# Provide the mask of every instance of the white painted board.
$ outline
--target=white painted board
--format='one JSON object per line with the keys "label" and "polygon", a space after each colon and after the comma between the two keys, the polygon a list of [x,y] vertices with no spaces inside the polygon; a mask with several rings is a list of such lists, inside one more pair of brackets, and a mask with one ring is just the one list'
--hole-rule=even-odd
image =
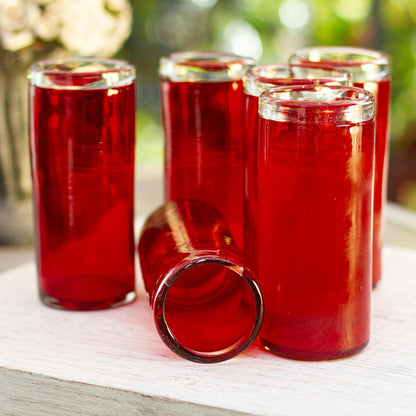
{"label": "white painted board", "polygon": [[255,345],[239,356],[224,363],[205,365],[188,362],[172,353],[160,340],[154,327],[151,310],[141,286],[138,298],[134,303],[119,308],[93,312],[80,312],[56,310],[42,305],[37,296],[35,264],[29,263],[0,274],[0,415],[36,416],[97,415],[135,416],[140,415],[177,416],[196,415],[272,415],[276,416],[313,415],[416,415],[416,250],[387,247],[384,252],[385,277],[373,293],[372,309],[372,334],[369,346],[361,353],[351,358],[326,362],[303,362],[277,357]]}

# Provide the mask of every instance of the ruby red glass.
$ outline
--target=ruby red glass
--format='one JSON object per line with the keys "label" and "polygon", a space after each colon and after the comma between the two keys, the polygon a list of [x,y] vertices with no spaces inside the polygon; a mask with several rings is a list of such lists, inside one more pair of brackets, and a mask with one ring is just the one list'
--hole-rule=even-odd
{"label": "ruby red glass", "polygon": [[258,209],[261,214],[258,219],[259,249],[259,283],[264,299],[264,320],[260,335],[261,342],[269,350],[283,356],[307,360],[319,360],[345,357],[360,351],[369,341],[371,280],[372,208],[374,149],[374,98],[364,89],[341,86],[292,86],[272,89],[261,94],[259,105],[260,125],[260,142],[258,156]]}
{"label": "ruby red glass", "polygon": [[135,69],[122,60],[73,59],[40,62],[31,67],[29,73],[30,83],[31,135],[30,139],[31,151],[36,254],[40,297],[45,304],[56,307],[81,310],[101,309],[131,301],[135,296],[133,214],[134,153],[135,139]]}
{"label": "ruby red glass", "polygon": [[332,85],[350,85],[350,74],[341,68],[327,66],[315,64],[304,65],[280,64],[269,64],[250,68],[243,77],[245,101],[244,155],[245,175],[244,220],[244,252],[251,266],[257,271],[258,244],[257,227],[257,161],[259,120],[258,111],[258,103],[261,93],[274,87],[281,86],[321,84]]}
{"label": "ruby red glass", "polygon": [[375,172],[373,234],[373,287],[380,281],[382,274],[382,252],[384,223],[383,218],[383,212],[387,197],[387,189],[389,146],[389,118],[390,96],[390,57],[381,51],[349,47],[311,47],[296,51],[291,58],[291,63],[305,63],[312,62],[337,66],[351,72],[353,86],[364,88],[374,94],[376,105],[376,116]]}
{"label": "ruby red glass", "polygon": [[204,201],[218,209],[226,221],[236,242],[242,247],[243,241],[243,204],[244,186],[243,143],[242,139],[243,129],[244,102],[242,77],[252,60],[231,54],[215,52],[184,52],[170,55],[161,59],[160,66],[162,111],[165,136],[165,200],[194,199]]}
{"label": "ruby red glass", "polygon": [[219,212],[211,206],[203,202],[194,200],[180,200],[167,202],[148,217],[142,229],[138,248],[141,268],[145,286],[153,312],[156,327],[162,339],[170,349],[184,358],[195,362],[212,363],[226,360],[235,356],[247,348],[255,338],[260,328],[263,310],[262,297],[253,274],[247,265],[242,253],[236,244]]}

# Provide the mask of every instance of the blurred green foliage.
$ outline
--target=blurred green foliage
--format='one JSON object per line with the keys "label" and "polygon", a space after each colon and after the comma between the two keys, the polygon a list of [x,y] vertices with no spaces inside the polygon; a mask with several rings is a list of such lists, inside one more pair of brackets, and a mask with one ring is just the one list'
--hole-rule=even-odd
{"label": "blurred green foliage", "polygon": [[[395,161],[396,155],[411,154],[410,149],[416,149],[416,111],[412,111],[416,104],[416,0],[145,0],[131,0],[134,12],[134,24],[132,34],[119,55],[134,63],[138,72],[138,118],[139,160],[147,165],[161,164],[163,143],[160,120],[158,80],[158,61],[161,56],[180,50],[223,50],[254,57],[260,63],[285,62],[294,49],[311,45],[351,45],[383,50],[392,57],[392,92],[391,125],[392,156],[390,173],[392,186],[397,187]],[[416,176],[416,159],[407,163],[409,173],[401,172],[399,176]],[[411,190],[408,200],[415,204],[416,185]],[[400,192],[394,189],[390,193],[394,200]]]}

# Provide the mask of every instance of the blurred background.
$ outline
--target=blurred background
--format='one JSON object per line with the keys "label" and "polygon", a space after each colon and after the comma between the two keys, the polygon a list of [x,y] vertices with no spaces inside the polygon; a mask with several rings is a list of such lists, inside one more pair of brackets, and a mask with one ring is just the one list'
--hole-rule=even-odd
{"label": "blurred background", "polygon": [[137,67],[137,144],[138,174],[142,177],[162,176],[163,160],[163,134],[161,126],[158,77],[158,59],[174,51],[191,50],[223,50],[255,58],[260,64],[286,62],[291,52],[297,48],[312,45],[351,45],[383,50],[392,56],[391,146],[388,198],[416,211],[416,70],[416,0],[110,0],[0,0],[0,229],[11,223],[8,217],[2,222],[3,212],[23,216],[19,203],[30,194],[30,173],[27,148],[27,68],[35,60],[67,55],[115,56],[132,62]]}
{"label": "blurred background", "polygon": [[218,49],[253,57],[260,63],[285,62],[295,48],[312,45],[349,45],[380,49],[391,55],[392,63],[391,147],[388,198],[416,211],[416,90],[416,0],[145,0],[132,0],[134,17],[131,35],[118,55],[134,62],[138,71],[138,156],[140,164],[151,170],[161,168],[163,142],[160,122],[158,80],[157,74],[159,57],[180,50]]}

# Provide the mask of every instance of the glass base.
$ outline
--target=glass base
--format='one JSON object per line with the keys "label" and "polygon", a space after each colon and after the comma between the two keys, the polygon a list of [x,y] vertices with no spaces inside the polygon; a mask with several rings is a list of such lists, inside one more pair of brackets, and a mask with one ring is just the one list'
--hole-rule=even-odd
{"label": "glass base", "polygon": [[98,310],[103,309],[112,308],[124,305],[133,301],[136,297],[136,292],[133,290],[125,295],[123,298],[111,298],[98,301],[91,302],[87,302],[83,301],[79,303],[73,300],[62,299],[58,299],[41,293],[39,295],[41,302],[47,306],[57,309],[69,310],[88,311]]}
{"label": "glass base", "polygon": [[349,357],[358,353],[362,351],[368,344],[369,340],[355,347],[346,350],[326,351],[308,351],[298,350],[277,345],[270,342],[260,337],[260,341],[265,349],[277,355],[293,359],[307,361],[318,361],[331,360]]}

